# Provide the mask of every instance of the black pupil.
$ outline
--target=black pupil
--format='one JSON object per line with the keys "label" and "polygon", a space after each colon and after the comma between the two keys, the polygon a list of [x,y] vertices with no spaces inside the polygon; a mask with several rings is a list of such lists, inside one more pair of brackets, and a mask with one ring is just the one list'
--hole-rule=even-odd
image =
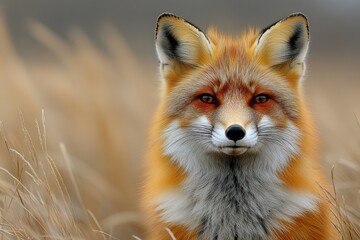
{"label": "black pupil", "polygon": [[263,103],[267,102],[268,98],[268,96],[266,95],[259,95],[257,96],[256,97],[255,102],[258,103]]}
{"label": "black pupil", "polygon": [[210,95],[202,95],[201,98],[200,98],[202,102],[207,103],[214,103],[214,97],[213,97]]}

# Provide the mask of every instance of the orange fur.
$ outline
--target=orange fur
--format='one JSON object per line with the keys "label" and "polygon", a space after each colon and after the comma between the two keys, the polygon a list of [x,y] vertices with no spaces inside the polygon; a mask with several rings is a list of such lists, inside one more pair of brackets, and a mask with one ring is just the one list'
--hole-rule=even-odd
{"label": "orange fur", "polygon": [[331,219],[328,202],[322,201],[319,205],[319,212],[308,212],[299,217],[295,218],[292,222],[284,222],[285,231],[278,231],[273,234],[272,239],[283,240],[296,240],[300,239],[313,240],[318,240],[339,239],[338,235],[329,219]]}
{"label": "orange fur", "polygon": [[[219,34],[216,30],[210,29],[206,35],[211,43],[212,51],[211,55],[207,54],[199,43],[199,53],[196,55],[198,66],[189,65],[175,60],[162,67],[162,73],[166,82],[160,105],[155,116],[150,136],[150,144],[146,162],[147,172],[143,194],[144,208],[148,218],[146,222],[149,230],[149,240],[171,239],[165,228],[168,227],[174,234],[177,240],[196,239],[199,230],[191,230],[183,226],[166,223],[161,217],[161,213],[156,208],[156,199],[164,192],[180,188],[181,184],[187,177],[186,171],[179,166],[164,154],[163,143],[161,136],[163,131],[176,117],[167,115],[170,99],[167,98],[181,82],[182,86],[188,86],[191,80],[188,76],[197,76],[205,69],[211,69],[215,72],[219,69],[228,67],[230,72],[235,64],[241,63],[240,67],[262,69],[265,73],[271,65],[271,51],[276,47],[272,46],[263,54],[257,55],[254,45],[258,38],[260,32],[251,29],[239,37],[235,38]],[[291,158],[284,169],[277,175],[283,183],[284,187],[296,191],[310,193],[318,198],[318,207],[316,211],[307,212],[295,217],[289,221],[281,220],[282,229],[273,230],[270,239],[335,239],[335,232],[331,222],[330,206],[324,196],[322,188],[327,185],[319,169],[319,163],[317,153],[317,140],[311,115],[305,103],[301,88],[300,80],[304,66],[300,64],[294,66],[286,62],[272,67],[274,76],[282,76],[288,81],[287,85],[279,84],[288,88],[294,94],[298,114],[296,118],[276,107],[274,102],[270,102],[266,105],[258,106],[257,113],[258,122],[265,114],[282,128],[287,127],[287,119],[293,121],[296,127],[301,130],[302,135],[299,145],[299,153]],[[204,114],[211,122],[216,117],[211,114],[215,106],[206,106],[194,99],[195,103],[194,110],[188,115]],[[191,29],[190,36],[182,19],[170,17],[171,23],[177,25],[181,25],[178,36],[186,36],[191,39],[196,30]],[[232,114],[233,108],[223,108],[222,117],[231,124],[230,119],[241,120]],[[219,101],[224,101],[221,96],[230,94],[225,84],[219,91]],[[261,92],[268,87],[255,82],[253,87]],[[188,126],[192,120],[180,118],[181,126]],[[289,28],[294,21],[305,21],[295,17],[284,27]],[[212,93],[209,87],[201,88],[200,92]],[[228,84],[232,84],[240,89],[244,88],[231,81],[230,75]],[[247,103],[250,104],[251,94],[247,97],[245,92],[243,98],[248,98]],[[160,27],[167,20],[163,18],[159,20]],[[222,79],[213,79],[219,82]],[[262,48],[268,48],[265,44]]]}

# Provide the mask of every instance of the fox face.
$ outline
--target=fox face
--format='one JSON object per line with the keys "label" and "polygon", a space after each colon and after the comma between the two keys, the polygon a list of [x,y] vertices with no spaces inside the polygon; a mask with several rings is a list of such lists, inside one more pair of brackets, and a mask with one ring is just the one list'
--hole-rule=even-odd
{"label": "fox face", "polygon": [[188,171],[194,171],[194,169],[220,165],[228,161],[235,161],[270,169],[277,170],[284,166],[290,157],[297,154],[301,139],[302,103],[301,80],[305,70],[304,61],[308,47],[309,35],[307,20],[303,14],[294,14],[272,25],[261,32],[251,30],[237,38],[228,37],[211,30],[206,35],[190,23],[173,15],[165,14],[159,17],[156,36],[156,47],[160,63],[160,70],[163,80],[163,107],[167,122],[163,132],[164,152]]}

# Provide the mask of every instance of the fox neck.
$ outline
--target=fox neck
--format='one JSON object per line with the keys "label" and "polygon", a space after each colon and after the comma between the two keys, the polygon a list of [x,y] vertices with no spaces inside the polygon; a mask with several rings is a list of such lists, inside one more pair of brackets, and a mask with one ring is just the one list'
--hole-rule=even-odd
{"label": "fox neck", "polygon": [[[317,209],[317,200],[315,196],[307,192],[296,191],[286,187],[279,177],[279,169],[271,166],[275,164],[263,164],[272,161],[283,161],[285,167],[292,157],[286,154],[278,155],[280,151],[263,151],[254,155],[249,154],[238,158],[202,154],[198,152],[186,157],[192,157],[192,162],[209,162],[214,163],[206,168],[194,167],[179,186],[163,194],[158,203],[158,208],[162,213],[163,220],[167,223],[185,225],[190,229],[199,231],[199,235],[205,239],[263,239],[270,235],[272,231],[279,228],[280,221],[287,221],[298,216],[306,211],[312,211]],[[179,161],[171,158],[168,161]],[[271,154],[277,152],[277,155]]]}

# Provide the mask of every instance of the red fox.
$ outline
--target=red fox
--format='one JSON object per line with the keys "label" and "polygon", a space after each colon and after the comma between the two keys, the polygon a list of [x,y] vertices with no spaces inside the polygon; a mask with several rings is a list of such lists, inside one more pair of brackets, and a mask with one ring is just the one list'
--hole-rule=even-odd
{"label": "red fox", "polygon": [[165,13],[158,18],[156,33],[156,49],[160,64],[160,74],[162,79],[161,98],[153,123],[150,137],[151,141],[146,161],[147,173],[143,195],[144,208],[147,215],[148,240],[162,240],[175,238],[179,240],[304,239],[335,239],[330,206],[323,193],[324,178],[320,172],[316,146],[317,142],[312,118],[304,100],[303,91],[303,78],[305,70],[305,59],[309,43],[309,30],[307,18],[302,13],[295,13],[275,23],[261,31],[251,29],[238,37],[229,37],[211,29],[205,34],[198,28],[177,16]]}

